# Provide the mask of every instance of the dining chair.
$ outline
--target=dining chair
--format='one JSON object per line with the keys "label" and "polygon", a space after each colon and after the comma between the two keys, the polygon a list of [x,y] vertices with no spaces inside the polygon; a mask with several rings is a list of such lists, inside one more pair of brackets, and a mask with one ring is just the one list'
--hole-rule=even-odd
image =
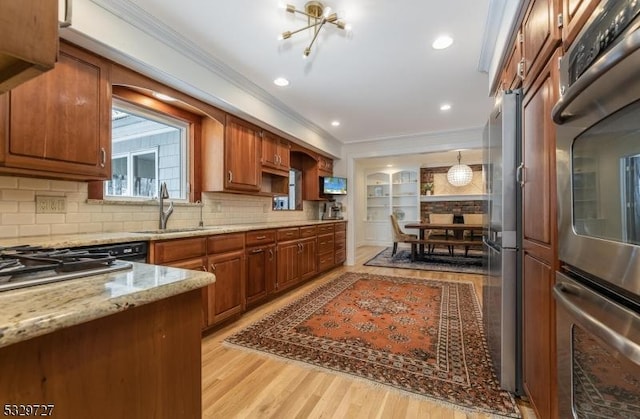
{"label": "dining chair", "polygon": [[395,213],[390,215],[393,233],[393,243],[392,256],[395,256],[399,242],[411,243],[414,242],[418,239],[418,236],[414,234],[410,234],[403,232],[398,222]]}
{"label": "dining chair", "polygon": [[[452,213],[446,214],[440,214],[430,213],[429,216],[429,223],[436,224],[453,224],[454,215]],[[449,234],[447,230],[436,229],[432,229],[428,231],[430,232],[429,237],[433,239],[449,239]],[[428,249],[428,253],[432,254],[435,247],[435,244],[429,244]],[[447,246],[450,254],[452,254],[453,250],[452,246]]]}
{"label": "dining chair", "polygon": [[[473,224],[480,225],[484,224],[485,214],[463,214],[463,224]],[[481,236],[475,233],[471,230],[464,230],[464,239],[469,239],[474,238],[481,239]]]}

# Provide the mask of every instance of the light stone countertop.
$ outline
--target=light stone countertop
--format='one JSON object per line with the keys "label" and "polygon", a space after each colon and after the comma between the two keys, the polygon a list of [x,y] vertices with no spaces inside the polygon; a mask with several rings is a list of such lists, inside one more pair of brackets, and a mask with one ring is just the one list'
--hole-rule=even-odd
{"label": "light stone countertop", "polygon": [[203,287],[215,282],[215,276],[210,273],[132,262],[133,269],[75,279],[2,292],[0,294],[0,348],[61,329],[111,315],[131,308],[163,299]]}
{"label": "light stone countertop", "polygon": [[141,232],[123,232],[93,233],[23,237],[7,239],[0,239],[0,247],[7,247],[23,245],[35,245],[54,248],[74,247],[142,241],[151,241],[232,233],[274,228],[280,228],[340,222],[345,220],[304,220],[299,221],[246,224],[222,225],[186,228],[168,228],[166,232],[160,232],[156,230]]}

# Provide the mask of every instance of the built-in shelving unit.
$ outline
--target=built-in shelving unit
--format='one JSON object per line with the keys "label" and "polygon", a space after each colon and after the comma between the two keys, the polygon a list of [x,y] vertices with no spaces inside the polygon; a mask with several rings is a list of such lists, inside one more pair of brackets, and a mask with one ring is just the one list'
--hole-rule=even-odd
{"label": "built-in shelving unit", "polygon": [[419,168],[413,169],[404,169],[386,172],[380,171],[370,173],[366,175],[366,205],[365,238],[368,242],[377,243],[391,242],[392,237],[391,232],[390,215],[395,213],[400,225],[418,221],[420,217],[419,182]]}

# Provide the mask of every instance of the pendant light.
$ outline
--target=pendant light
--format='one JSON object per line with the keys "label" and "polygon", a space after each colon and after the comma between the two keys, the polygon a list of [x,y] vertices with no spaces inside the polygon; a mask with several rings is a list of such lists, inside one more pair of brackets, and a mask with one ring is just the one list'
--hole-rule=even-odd
{"label": "pendant light", "polygon": [[461,164],[461,153],[459,150],[457,160],[458,164],[454,165],[448,170],[447,175],[447,179],[450,184],[457,187],[466,186],[471,182],[473,175],[472,169],[466,164]]}

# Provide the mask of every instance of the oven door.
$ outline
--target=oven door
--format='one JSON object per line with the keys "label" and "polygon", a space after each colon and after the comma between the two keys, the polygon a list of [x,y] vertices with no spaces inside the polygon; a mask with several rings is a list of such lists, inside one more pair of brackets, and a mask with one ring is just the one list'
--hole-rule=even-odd
{"label": "oven door", "polygon": [[[640,105],[640,29],[636,29],[637,25],[631,25],[630,32],[626,34],[567,88],[552,112],[554,120],[557,124],[557,154],[559,241],[559,259],[635,295],[640,294],[640,203]],[[570,71],[570,59],[563,59],[561,66],[561,79],[566,79]]]}
{"label": "oven door", "polygon": [[557,307],[558,400],[559,418],[640,418],[640,315],[599,294],[558,272],[554,291]]}

